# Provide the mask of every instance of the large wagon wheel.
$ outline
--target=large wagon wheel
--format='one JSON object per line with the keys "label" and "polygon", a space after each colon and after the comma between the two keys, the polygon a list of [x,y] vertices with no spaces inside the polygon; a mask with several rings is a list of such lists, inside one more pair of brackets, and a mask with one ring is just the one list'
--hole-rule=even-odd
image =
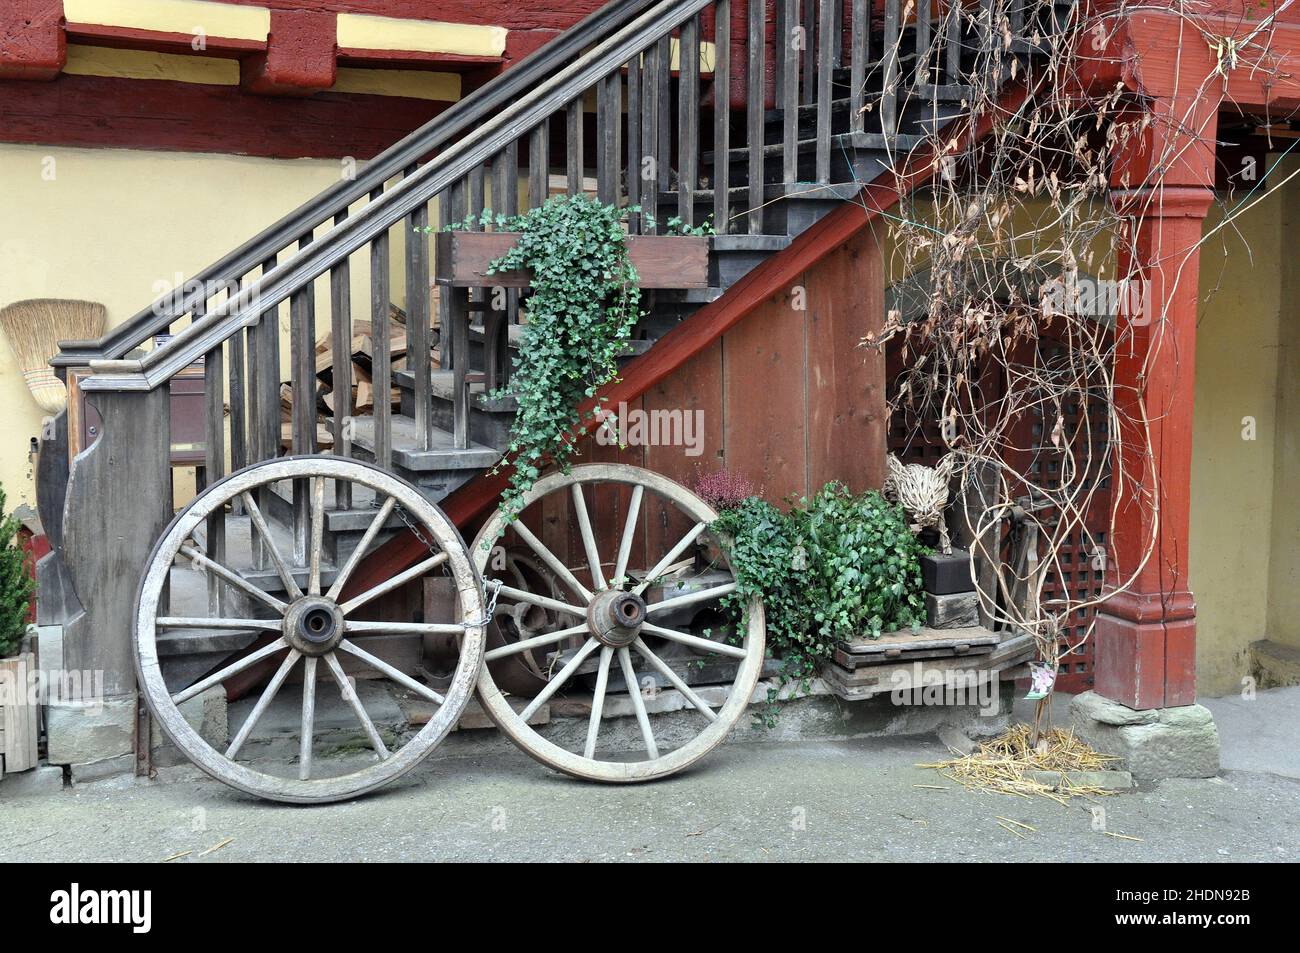
{"label": "large wagon wheel", "polygon": [[[193,762],[215,778],[249,794],[286,802],[328,802],[355,797],[393,780],[420,763],[457,723],[471,695],[484,650],[484,610],[480,583],[460,534],[441,512],[408,483],[370,465],[331,456],[288,457],[243,469],[212,485],[177,515],[153,550],[140,588],[135,633],[137,676],[149,707],[167,737]],[[263,634],[242,657],[178,691],[165,683],[159,660],[158,633],[179,629],[228,634],[232,630],[254,630]],[[178,705],[268,660],[279,665],[225,750],[215,749],[185,720]],[[237,504],[248,514],[250,539],[257,537],[283,587],[283,595],[264,590],[192,541],[211,516]],[[424,635],[452,633],[459,638],[459,658],[449,683],[438,692],[357,644],[359,639],[379,634]],[[340,774],[313,760],[319,685],[331,684],[364,732],[377,763]],[[429,572],[448,572],[458,593],[453,617],[413,623],[358,621],[352,614],[373,600]],[[344,667],[344,663],[388,680],[434,708],[426,724],[391,752]],[[428,559],[360,593],[344,598],[346,584],[373,543],[395,514],[416,529],[430,547]],[[296,668],[302,673],[298,753],[281,765],[237,760],[258,723]],[[180,556],[208,573],[256,610],[186,618],[161,610],[174,563]],[[300,585],[258,500],[281,481],[294,481],[307,492],[310,531],[305,587]],[[325,491],[350,483],[354,501],[372,497],[376,510],[358,546],[335,573],[324,562]]]}
{"label": "large wagon wheel", "polygon": [[[685,588],[682,594],[646,603],[647,590],[708,540],[725,563],[725,553],[708,528],[717,513],[684,487],[655,473],[633,466],[590,464],[540,479],[523,498],[518,520],[511,521],[500,511],[484,526],[471,549],[476,566],[485,577],[492,548],[505,530],[519,537],[558,576],[570,596],[565,601],[503,585],[499,597],[539,606],[566,615],[567,626],[488,651],[487,661],[542,647],[571,648],[556,657],[546,685],[534,698],[514,700],[495,683],[489,664],[479,673],[479,700],[498,726],[526,752],[546,765],[576,777],[605,782],[636,782],[665,777],[692,764],[721,742],[745,712],[763,668],[765,626],[761,600],[749,605],[740,644],[686,632],[655,622],[669,613],[691,606],[709,606],[736,588],[727,581],[699,589]],[[585,740],[576,737],[564,746],[528,724],[538,708],[575,686],[574,675],[595,664],[595,680]],[[650,723],[640,681],[654,672],[680,693],[695,717],[684,742],[662,751]],[[665,646],[686,646],[698,659],[726,658],[738,660],[725,700],[715,709],[663,658]],[[602,718],[612,669],[622,675],[641,735],[641,751],[614,752],[601,745]],[[575,572],[528,527],[541,508],[554,513],[553,505],[571,506],[586,563]],[[658,499],[663,524],[682,523],[690,528],[656,552],[647,552],[646,568],[628,565],[650,505],[647,493]],[[612,486],[621,500],[619,546],[611,567],[600,559],[590,504],[612,495]]]}

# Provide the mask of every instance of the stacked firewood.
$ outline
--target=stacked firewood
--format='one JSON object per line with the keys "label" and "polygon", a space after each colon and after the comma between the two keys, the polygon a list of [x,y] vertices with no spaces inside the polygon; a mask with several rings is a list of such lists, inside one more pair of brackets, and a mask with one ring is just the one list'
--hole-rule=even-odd
{"label": "stacked firewood", "polygon": [[[332,334],[329,330],[315,342],[315,352],[317,423],[317,446],[322,450],[329,450],[333,444],[332,418],[339,412],[356,416],[367,416],[373,413],[376,397],[373,384],[374,370],[374,328],[370,320],[355,319],[352,323],[352,334],[350,346],[351,373],[350,404],[339,400],[334,387],[333,346]],[[392,371],[402,370],[406,365],[407,338],[405,312],[391,305],[387,325]],[[282,444],[288,451],[292,440],[293,391],[289,382],[282,382],[280,390]],[[400,389],[392,384],[387,397],[395,413],[400,402]],[[438,350],[436,346],[432,350],[432,359],[437,367]]]}

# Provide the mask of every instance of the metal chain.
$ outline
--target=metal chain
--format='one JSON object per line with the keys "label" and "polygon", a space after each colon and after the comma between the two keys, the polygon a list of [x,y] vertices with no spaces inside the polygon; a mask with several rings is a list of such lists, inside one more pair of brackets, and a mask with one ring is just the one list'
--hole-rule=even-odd
{"label": "metal chain", "polygon": [[[484,593],[487,597],[487,604],[483,618],[475,621],[468,621],[463,624],[467,627],[476,627],[488,625],[493,619],[501,589],[504,584],[502,580],[494,579],[486,581],[486,588],[490,588],[490,593]],[[442,550],[436,547],[421,531],[414,521],[410,518],[401,504],[397,503],[394,508],[399,517],[419,542],[425,546],[432,555],[440,555]]]}

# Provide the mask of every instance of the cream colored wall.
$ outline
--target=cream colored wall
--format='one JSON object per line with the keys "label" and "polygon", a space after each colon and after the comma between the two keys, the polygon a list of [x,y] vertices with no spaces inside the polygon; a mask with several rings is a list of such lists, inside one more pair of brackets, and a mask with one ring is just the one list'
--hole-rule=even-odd
{"label": "cream colored wall", "polygon": [[1292,183],[1286,190],[1283,201],[1282,233],[1290,253],[1284,256],[1282,271],[1283,290],[1277,353],[1277,394],[1276,417],[1278,423],[1273,475],[1274,498],[1269,570],[1268,638],[1300,649],[1300,257],[1295,252],[1293,243],[1300,234],[1300,184]]}
{"label": "cream colored wall", "polygon": [[[1279,424],[1295,429],[1295,421],[1279,420],[1277,390],[1279,316],[1284,302],[1281,274],[1284,240],[1293,248],[1283,229],[1284,198],[1277,192],[1210,237],[1201,249],[1200,280],[1201,302],[1197,339],[1189,575],[1197,606],[1197,653],[1198,693],[1207,696],[1229,694],[1241,689],[1241,679],[1249,673],[1248,644],[1267,636],[1269,629],[1271,543],[1278,503],[1273,487]],[[1222,212],[1215,208],[1206,222],[1207,232],[1222,221]]]}
{"label": "cream colored wall", "polygon": [[[107,307],[110,326],[126,320],[157,297],[159,281],[174,284],[177,275],[191,275],[317,193],[337,182],[344,168],[335,160],[277,160],[217,155],[0,145],[0,180],[6,184],[5,202],[0,207],[0,305],[29,298],[54,297],[99,301]],[[31,438],[40,435],[41,415],[25,386],[8,346],[0,346],[0,457],[0,477],[12,507],[36,504],[28,451]],[[354,258],[353,314],[368,315],[368,260],[364,251]],[[404,236],[393,230],[393,297],[400,307],[404,304],[404,280],[401,267]],[[318,282],[318,333],[324,333],[328,319],[327,281]],[[287,341],[287,308],[281,308],[282,339]],[[288,371],[289,347],[281,347],[283,370]]]}

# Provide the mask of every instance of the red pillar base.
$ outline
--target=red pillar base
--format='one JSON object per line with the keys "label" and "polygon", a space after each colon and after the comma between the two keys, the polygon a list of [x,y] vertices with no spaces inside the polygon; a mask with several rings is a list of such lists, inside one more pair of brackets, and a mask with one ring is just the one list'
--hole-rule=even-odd
{"label": "red pillar base", "polygon": [[1097,614],[1095,622],[1095,692],[1135,710],[1145,710],[1190,705],[1195,702],[1195,617],[1167,620],[1139,621],[1102,611]]}

